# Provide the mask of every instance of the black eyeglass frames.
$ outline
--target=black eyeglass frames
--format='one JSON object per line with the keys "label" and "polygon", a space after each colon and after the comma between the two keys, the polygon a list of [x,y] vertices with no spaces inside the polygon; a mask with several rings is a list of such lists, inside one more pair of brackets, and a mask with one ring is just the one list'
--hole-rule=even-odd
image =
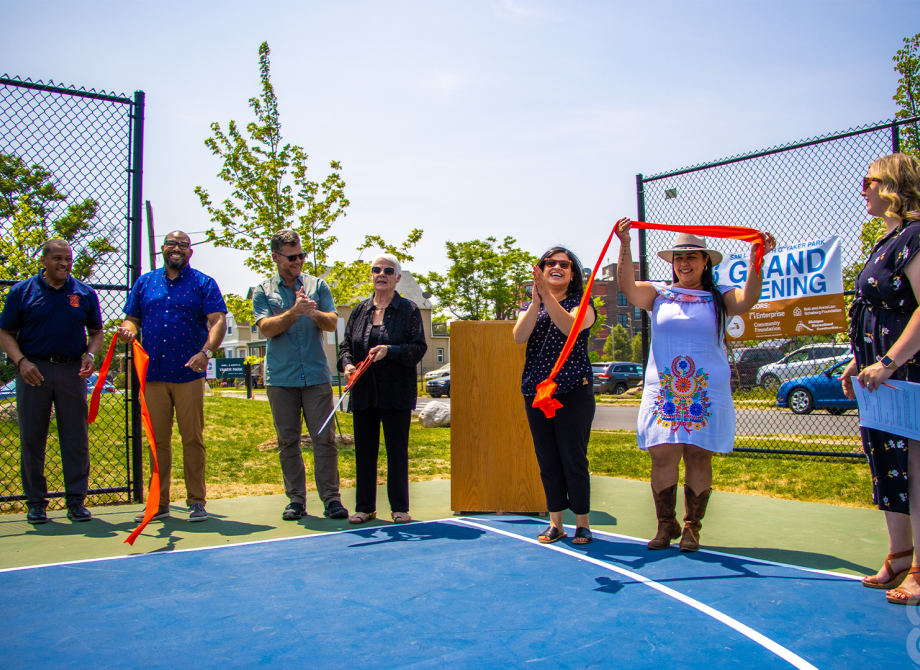
{"label": "black eyeglass frames", "polygon": [[299,259],[301,261],[305,260],[307,254],[302,252],[298,254],[287,255],[278,253],[278,255],[286,258],[289,262],[293,262]]}
{"label": "black eyeglass frames", "polygon": [[553,268],[558,265],[561,269],[565,270],[571,268],[571,262],[567,260],[562,260],[558,261],[553,259],[547,259],[543,261],[546,267]]}
{"label": "black eyeglass frames", "polygon": [[182,250],[186,250],[190,248],[190,244],[187,242],[178,242],[174,240],[168,240],[163,243],[164,248],[171,249],[178,248]]}
{"label": "black eyeglass frames", "polygon": [[374,265],[371,269],[373,274],[380,274],[382,271],[386,276],[391,276],[395,274],[395,268],[391,267],[384,267],[382,268]]}

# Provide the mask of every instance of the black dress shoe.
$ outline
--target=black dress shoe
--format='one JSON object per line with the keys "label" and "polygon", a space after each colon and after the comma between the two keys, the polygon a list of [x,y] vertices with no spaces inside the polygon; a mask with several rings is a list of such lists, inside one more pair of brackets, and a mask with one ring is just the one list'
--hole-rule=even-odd
{"label": "black dress shoe", "polygon": [[38,504],[28,506],[27,521],[32,524],[40,524],[47,523],[48,520],[44,505]]}
{"label": "black dress shoe", "polygon": [[91,520],[92,516],[91,512],[81,503],[75,503],[68,506],[67,516],[71,521],[78,522],[82,522]]}
{"label": "black dress shoe", "polygon": [[341,519],[348,518],[349,514],[347,509],[342,505],[340,501],[334,500],[326,508],[323,515],[332,519]]}

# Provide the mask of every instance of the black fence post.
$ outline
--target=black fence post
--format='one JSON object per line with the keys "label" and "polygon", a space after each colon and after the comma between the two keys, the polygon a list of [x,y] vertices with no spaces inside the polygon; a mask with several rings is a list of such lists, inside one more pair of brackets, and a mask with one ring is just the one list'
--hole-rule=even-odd
{"label": "black fence post", "polygon": [[244,370],[246,390],[246,395],[247,399],[252,399],[253,395],[252,372],[252,366],[249,362],[244,365]]}
{"label": "black fence post", "polygon": [[893,125],[891,130],[892,140],[892,153],[900,153],[900,128],[898,124]]}
{"label": "black fence post", "polygon": [[[647,246],[646,230],[639,230],[639,249],[640,281],[648,281]],[[649,355],[649,329],[650,325],[648,313],[643,309],[641,323],[643,370],[647,367]],[[636,177],[637,199],[637,216],[639,221],[645,221],[646,214],[645,207],[645,199],[643,175],[639,173]],[[634,267],[629,270],[634,273]]]}
{"label": "black fence post", "polygon": [[[143,199],[143,152],[145,95],[142,90],[134,93],[132,139],[130,249],[130,283],[132,287],[141,275],[141,242]],[[132,444],[131,449],[133,470],[132,474],[134,502],[144,502],[143,480],[142,419],[139,400],[140,394],[139,382],[136,373],[131,371],[131,430]]]}

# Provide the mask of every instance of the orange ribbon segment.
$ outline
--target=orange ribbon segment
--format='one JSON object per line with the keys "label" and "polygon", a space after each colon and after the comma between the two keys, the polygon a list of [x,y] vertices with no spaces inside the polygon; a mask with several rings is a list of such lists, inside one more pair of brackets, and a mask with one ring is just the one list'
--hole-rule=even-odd
{"label": "orange ribbon segment", "polygon": [[756,248],[755,255],[754,268],[757,273],[762,269],[765,247],[765,239],[763,233],[753,228],[742,226],[715,226],[681,225],[660,224],[638,221],[631,221],[631,227],[639,229],[651,229],[678,232],[684,232],[696,235],[726,239],[736,239],[754,244],[759,243],[760,246]]}
{"label": "orange ribbon segment", "polygon": [[[156,443],[153,428],[145,398],[145,386],[149,357],[136,338],[132,343],[135,369],[138,376],[140,389],[140,401],[143,427],[148,439],[152,458],[152,472],[143,521],[124,542],[133,546],[134,541],[157,512],[159,506],[160,490],[160,480],[158,466]],[[118,337],[113,337],[109,350],[98,373],[98,380],[91,397],[88,423],[93,423],[97,416],[101,393],[111,362]]]}

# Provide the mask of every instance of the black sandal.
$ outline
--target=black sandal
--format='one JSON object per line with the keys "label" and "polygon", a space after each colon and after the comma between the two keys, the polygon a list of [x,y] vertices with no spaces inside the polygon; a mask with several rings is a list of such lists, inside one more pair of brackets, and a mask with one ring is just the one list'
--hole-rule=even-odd
{"label": "black sandal", "polygon": [[593,536],[591,532],[588,528],[581,527],[577,527],[572,544],[583,545],[593,542]]}
{"label": "black sandal", "polygon": [[537,538],[540,543],[553,543],[567,537],[566,533],[551,525],[544,531]]}

